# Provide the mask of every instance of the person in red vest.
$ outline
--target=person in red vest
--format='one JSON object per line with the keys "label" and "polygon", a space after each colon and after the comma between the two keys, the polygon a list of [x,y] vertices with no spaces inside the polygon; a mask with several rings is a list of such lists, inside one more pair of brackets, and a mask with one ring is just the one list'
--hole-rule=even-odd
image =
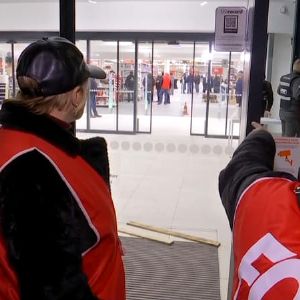
{"label": "person in red vest", "polygon": [[99,137],[86,140],[78,140],[71,131],[71,124],[82,116],[87,99],[89,85],[88,77],[104,79],[106,75],[102,69],[85,64],[82,54],[74,44],[63,38],[53,37],[39,40],[29,45],[20,55],[16,71],[17,80],[20,89],[15,99],[5,100],[0,111],[0,141],[1,145],[0,168],[0,214],[0,300],[125,300],[125,280],[121,249],[117,231],[116,217],[110,190],[108,157],[105,139]]}
{"label": "person in red vest", "polygon": [[256,130],[249,134],[236,150],[231,160],[225,169],[221,171],[219,178],[219,191],[233,234],[233,251],[234,263],[233,274],[232,298],[241,300],[252,299],[276,300],[283,299],[299,299],[300,265],[300,209],[299,205],[300,181],[289,173],[273,171],[274,159],[276,152],[275,142],[272,135],[255,123]]}
{"label": "person in red vest", "polygon": [[169,74],[168,73],[164,73],[163,75],[161,88],[160,93],[159,101],[158,104],[161,104],[163,100],[163,96],[164,98],[164,104],[170,104],[170,94],[171,82],[171,78]]}

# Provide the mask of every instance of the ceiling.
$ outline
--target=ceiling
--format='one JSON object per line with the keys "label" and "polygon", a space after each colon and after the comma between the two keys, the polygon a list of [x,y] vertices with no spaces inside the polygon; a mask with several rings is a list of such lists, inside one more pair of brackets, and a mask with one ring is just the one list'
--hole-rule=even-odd
{"label": "ceiling", "polygon": [[[59,0],[0,0],[0,4],[3,3],[36,3],[51,2],[58,3],[61,1]],[[184,2],[188,1],[199,2],[203,2],[203,0],[151,0],[151,2],[164,2],[168,1],[173,2]],[[208,0],[211,2],[233,2],[233,1],[237,2],[241,2],[241,0],[229,0],[231,1],[225,0]],[[270,0],[270,2],[280,2],[284,3],[289,2],[293,2],[296,0]],[[128,0],[92,0],[96,2],[100,2],[111,1],[109,2],[118,1],[130,1]],[[148,0],[129,0],[132,1],[141,2],[146,1],[150,1]],[[74,0],[77,2],[88,2],[88,0]]]}

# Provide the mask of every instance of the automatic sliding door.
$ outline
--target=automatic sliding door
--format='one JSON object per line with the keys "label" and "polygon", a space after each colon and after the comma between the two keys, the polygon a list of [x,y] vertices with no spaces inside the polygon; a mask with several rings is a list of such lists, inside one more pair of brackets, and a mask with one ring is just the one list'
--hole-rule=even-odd
{"label": "automatic sliding door", "polygon": [[208,76],[208,63],[210,58],[209,47],[208,43],[195,43],[194,76],[194,94],[193,94],[191,127],[191,134],[197,134],[204,135],[205,131],[206,117],[207,91],[209,89]]}
{"label": "automatic sliding door", "polygon": [[136,98],[136,86],[137,82],[135,74],[135,42],[121,41],[119,43],[119,72],[118,76],[119,80],[118,101],[118,131],[134,132],[134,110]]}
{"label": "automatic sliding door", "polygon": [[2,101],[7,98],[13,96],[12,76],[13,72],[12,67],[12,59],[11,44],[3,43],[1,43],[0,46],[0,99],[0,104],[2,104]]}
{"label": "automatic sliding door", "polygon": [[216,135],[220,136],[233,135],[239,135],[240,121],[240,107],[237,100],[236,89],[236,83],[239,71],[243,71],[244,58],[243,60],[243,54],[239,53],[219,52],[213,52],[213,57],[211,63],[211,88],[209,108],[208,121],[207,135]]}
{"label": "automatic sliding door", "polygon": [[226,132],[226,123],[228,112],[228,108],[229,102],[231,105],[231,99],[229,96],[228,91],[229,87],[228,82],[230,69],[229,60],[229,52],[214,52],[213,50],[211,64],[210,84],[209,107],[208,122],[207,135],[218,135],[225,136]]}
{"label": "automatic sliding door", "polygon": [[155,82],[153,74],[152,61],[152,42],[139,42],[138,47],[138,74],[137,111],[137,132],[151,133],[151,124],[152,108],[153,94]]}
{"label": "automatic sliding door", "polygon": [[89,125],[89,129],[94,130],[116,131],[116,82],[117,60],[117,41],[91,41],[88,48],[86,41],[78,41],[76,44],[83,53],[86,54],[86,49],[89,48],[89,63],[102,68],[106,73],[107,77],[103,80],[93,79],[89,79],[89,99],[83,116],[80,120],[76,122],[76,127],[79,129],[86,129],[87,124]]}
{"label": "automatic sliding door", "polygon": [[[177,42],[167,43],[154,43],[153,64],[153,71],[156,82],[154,90],[152,129],[153,132],[162,132],[162,131],[171,133],[176,132],[185,135],[189,134],[190,126],[190,121],[191,105],[193,90],[193,55],[194,43],[178,41]],[[170,78],[165,81],[171,84],[170,85],[166,84],[162,90],[161,87],[162,75]]]}

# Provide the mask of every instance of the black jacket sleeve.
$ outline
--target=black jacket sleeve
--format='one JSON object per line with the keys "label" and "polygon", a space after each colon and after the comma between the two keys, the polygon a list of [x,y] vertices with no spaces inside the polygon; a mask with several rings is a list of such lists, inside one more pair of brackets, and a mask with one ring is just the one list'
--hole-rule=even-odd
{"label": "black jacket sleeve", "polygon": [[80,154],[98,173],[103,179],[106,183],[110,190],[110,172],[108,154],[107,149],[107,145],[105,139],[100,137],[95,137],[80,141],[81,150]]}
{"label": "black jacket sleeve", "polygon": [[267,105],[266,109],[267,111],[271,111],[272,105],[273,107],[274,98],[273,93],[272,86],[270,82],[267,82],[266,86],[267,96]]}
{"label": "black jacket sleeve", "polygon": [[265,177],[284,177],[296,180],[293,176],[286,173],[273,171],[274,159],[276,149],[274,140],[271,134],[264,130],[255,130],[247,136],[247,137],[239,146],[236,150],[231,160],[225,169],[220,172],[219,179],[219,191],[223,205],[227,214],[231,228],[232,228],[234,215],[237,202],[241,194],[251,183],[260,178]]}
{"label": "black jacket sleeve", "polygon": [[35,299],[44,300],[96,300],[88,284],[87,279],[82,270],[82,259],[80,254],[95,242],[95,234],[89,227],[75,200],[64,182],[52,164],[38,151],[34,150],[15,159],[4,168],[0,174],[0,185],[1,223],[9,254],[10,261],[18,276],[20,285],[21,300],[31,300]]}

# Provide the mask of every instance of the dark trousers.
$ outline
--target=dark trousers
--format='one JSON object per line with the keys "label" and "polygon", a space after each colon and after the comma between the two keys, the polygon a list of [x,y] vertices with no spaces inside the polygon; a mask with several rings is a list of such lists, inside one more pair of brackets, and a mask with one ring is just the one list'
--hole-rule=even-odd
{"label": "dark trousers", "polygon": [[285,111],[281,109],[280,108],[279,115],[281,121],[282,129],[282,136],[289,137],[300,137],[300,122],[299,115],[300,111]]}
{"label": "dark trousers", "polygon": [[239,106],[241,106],[242,100],[242,95],[236,95],[236,101],[238,105],[239,103]]}
{"label": "dark trousers", "polygon": [[134,95],[134,91],[132,90],[128,90],[127,96],[128,98],[127,97],[128,102],[131,101],[133,101]]}
{"label": "dark trousers", "polygon": [[160,91],[160,94],[158,103],[161,103],[163,99],[164,96],[164,103],[167,104],[165,103],[170,103],[170,97],[169,90],[167,89],[163,89],[163,87]]}
{"label": "dark trousers", "polygon": [[91,116],[97,116],[98,114],[96,106],[96,94],[91,93],[90,104],[90,112]]}

